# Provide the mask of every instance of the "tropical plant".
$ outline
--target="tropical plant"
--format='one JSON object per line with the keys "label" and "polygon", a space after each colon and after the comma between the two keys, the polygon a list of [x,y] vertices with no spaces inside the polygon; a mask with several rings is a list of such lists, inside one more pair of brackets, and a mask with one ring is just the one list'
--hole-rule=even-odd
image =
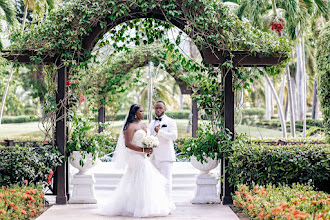
{"label": "tropical plant", "polygon": [[324,124],[326,129],[328,140],[330,143],[330,69],[329,62],[330,46],[329,42],[330,32],[330,23],[328,22],[325,28],[321,32],[317,42],[317,57],[319,73],[318,77],[319,93],[320,101],[322,109],[323,115]]}
{"label": "tropical plant", "polygon": [[[3,23],[1,21],[5,21],[7,24],[12,25],[14,22],[14,16],[15,14],[14,9],[12,3],[12,1],[0,0],[0,32],[1,34],[3,31],[3,26],[2,28]],[[1,41],[2,40],[0,37],[0,50],[4,49]]]}
{"label": "tropical plant", "polygon": [[[94,161],[99,158],[113,151],[113,144],[111,143],[115,141],[116,136],[109,132],[103,132],[99,134],[98,133],[94,133],[97,128],[99,124],[95,122],[95,118],[90,118],[86,119],[74,113],[72,120],[72,132],[70,136],[70,140],[67,143],[66,152],[68,157],[73,155],[70,154],[74,151],[77,151],[81,153],[84,159],[86,154],[92,154],[93,160]],[[82,159],[78,162],[81,166],[85,166]],[[107,126],[107,124],[102,124],[103,128]]]}
{"label": "tropical plant", "polygon": [[21,29],[24,30],[27,16],[28,10],[31,10],[33,13],[33,20],[36,21],[41,18],[46,14],[47,16],[48,12],[48,11],[52,10],[56,5],[57,4],[57,0],[23,0],[24,2],[25,7],[24,8],[24,14],[23,16]]}
{"label": "tropical plant", "polygon": [[232,137],[229,131],[225,129],[214,132],[210,124],[204,124],[204,126],[199,128],[197,132],[197,138],[188,138],[183,140],[180,144],[180,149],[183,154],[188,157],[194,156],[199,161],[203,163],[207,161],[206,159],[209,157],[213,159],[217,159],[221,158],[226,157],[231,153],[231,148],[228,147],[233,144]]}

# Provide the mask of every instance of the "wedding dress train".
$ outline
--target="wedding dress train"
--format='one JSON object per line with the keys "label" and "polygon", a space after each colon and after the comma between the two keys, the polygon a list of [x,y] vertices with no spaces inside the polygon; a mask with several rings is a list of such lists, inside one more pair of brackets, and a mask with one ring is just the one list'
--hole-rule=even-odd
{"label": "wedding dress train", "polygon": [[[165,190],[165,186],[167,182],[166,178],[161,175],[158,171],[151,163],[149,159],[145,153],[134,151],[127,148],[127,168],[126,172],[123,176],[108,202],[98,209],[97,213],[104,215],[113,216],[122,215],[120,216],[142,217],[165,216],[171,213],[171,211],[175,209],[174,203],[167,196]],[[142,140],[146,133],[143,129],[135,131],[132,142],[139,147],[143,147]]]}

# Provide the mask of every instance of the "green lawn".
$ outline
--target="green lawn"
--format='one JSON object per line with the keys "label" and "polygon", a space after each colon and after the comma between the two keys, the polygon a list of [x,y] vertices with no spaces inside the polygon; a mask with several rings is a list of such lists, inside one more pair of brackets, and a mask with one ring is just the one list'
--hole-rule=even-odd
{"label": "green lawn", "polygon": [[[38,126],[39,122],[32,122],[28,123],[8,124],[0,124],[0,138],[6,137],[13,138],[18,136],[22,137],[23,136],[33,136],[33,137],[37,136],[43,138],[43,133]],[[245,133],[250,136],[258,138],[277,137],[281,137],[281,131],[263,128],[254,127],[250,126],[240,125],[235,128],[237,133]],[[187,133],[188,120],[184,119],[176,120],[178,128],[179,138],[187,137],[191,137],[191,132]],[[122,126],[123,121],[113,121],[111,124],[110,130],[115,133],[118,134]],[[147,124],[147,120],[144,120],[143,123]]]}

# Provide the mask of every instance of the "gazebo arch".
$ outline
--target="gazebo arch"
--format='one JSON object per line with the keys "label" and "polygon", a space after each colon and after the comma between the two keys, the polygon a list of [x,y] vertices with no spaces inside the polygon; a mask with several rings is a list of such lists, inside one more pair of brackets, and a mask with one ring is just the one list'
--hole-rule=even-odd
{"label": "gazebo arch", "polygon": [[[133,48],[131,53],[119,54],[118,59],[110,60],[109,67],[102,69],[101,73],[110,72],[116,74],[129,74],[137,68],[144,67],[142,66],[148,65],[148,62],[151,61],[155,63],[155,65],[162,63],[166,72],[172,76],[178,85],[182,94],[186,94],[191,95],[193,92],[192,88],[188,87],[186,84],[179,76],[187,72],[182,68],[177,70],[176,66],[180,66],[179,60],[173,60],[172,62],[168,62],[166,58],[167,56],[164,50],[161,45],[156,45],[154,44],[149,46],[141,46]],[[198,128],[198,112],[197,103],[192,100],[192,137],[196,137],[196,133]],[[101,105],[98,111],[98,121],[104,123],[105,121],[105,108]],[[104,131],[100,125],[99,132]]]}
{"label": "gazebo arch", "polygon": [[[232,88],[232,78],[234,69],[238,67],[255,66],[266,66],[278,64],[284,59],[277,47],[273,47],[271,42],[253,35],[250,40],[256,47],[253,52],[248,49],[252,46],[237,41],[235,45],[226,45],[227,40],[222,28],[216,21],[223,18],[230,20],[222,25],[235,24],[226,32],[245,31],[239,26],[243,24],[237,18],[231,17],[229,12],[221,2],[209,2],[207,6],[205,1],[186,2],[182,0],[162,1],[163,0],[147,1],[124,0],[119,2],[114,0],[105,2],[103,0],[85,1],[81,0],[65,6],[50,17],[47,24],[67,20],[68,24],[61,23],[60,27],[51,26],[43,29],[41,25],[39,31],[32,31],[18,40],[26,44],[30,43],[31,48],[14,46],[16,50],[6,51],[2,56],[9,60],[15,60],[22,63],[34,63],[38,57],[45,64],[53,63],[58,66],[58,92],[56,96],[56,101],[59,107],[66,95],[66,84],[69,68],[66,64],[67,53],[77,61],[86,59],[99,38],[105,33],[121,23],[141,18],[151,18],[165,21],[176,26],[184,31],[188,29],[187,35],[193,39],[202,55],[204,62],[217,67],[229,60],[231,67],[222,65],[224,76],[224,109],[225,127],[234,134],[234,94]],[[67,163],[64,161],[62,165],[57,168],[56,176],[58,180],[56,203],[66,205],[68,198]],[[61,107],[57,112],[56,133],[56,143],[60,152],[65,155],[67,135],[66,130],[66,111]],[[193,15],[202,17],[207,15],[209,19],[209,28],[206,36],[202,36],[198,39],[194,34],[198,33],[192,28],[197,28],[188,20]],[[223,204],[232,204],[231,194],[232,190],[224,172],[225,186]],[[72,37],[70,32],[78,31],[76,42],[77,48],[73,49],[73,45],[65,45],[65,39]],[[263,44],[272,49],[276,52],[263,51]],[[91,10],[91,14],[82,14],[86,8]],[[39,34],[36,42],[32,34]],[[70,22],[77,17],[79,22]],[[224,167],[229,161],[223,161]],[[79,25],[86,25],[82,29]],[[214,37],[219,36],[219,41]]]}

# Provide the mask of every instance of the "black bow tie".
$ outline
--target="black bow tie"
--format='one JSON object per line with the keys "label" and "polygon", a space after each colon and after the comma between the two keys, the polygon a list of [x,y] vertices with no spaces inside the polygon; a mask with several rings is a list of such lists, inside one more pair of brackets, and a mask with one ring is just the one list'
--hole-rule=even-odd
{"label": "black bow tie", "polygon": [[162,121],[162,118],[160,117],[158,118],[157,116],[155,119],[157,122],[157,120]]}

